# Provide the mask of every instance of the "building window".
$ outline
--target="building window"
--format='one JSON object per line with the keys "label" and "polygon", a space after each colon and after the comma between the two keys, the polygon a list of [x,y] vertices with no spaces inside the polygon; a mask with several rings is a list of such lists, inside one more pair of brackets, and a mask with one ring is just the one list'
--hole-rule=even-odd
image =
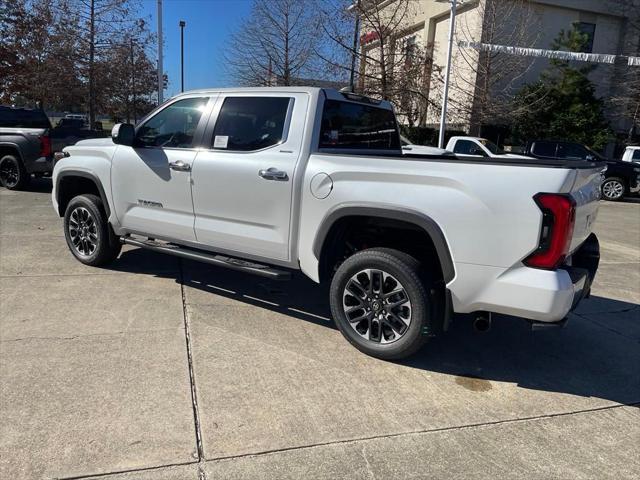
{"label": "building window", "polygon": [[413,64],[416,54],[417,47],[416,40],[416,36],[415,35],[405,38],[403,48],[403,52],[405,63],[405,68],[410,68]]}
{"label": "building window", "polygon": [[580,22],[575,24],[576,30],[583,35],[586,35],[587,40],[583,46],[582,52],[588,53],[592,53],[595,34],[596,25],[592,23]]}

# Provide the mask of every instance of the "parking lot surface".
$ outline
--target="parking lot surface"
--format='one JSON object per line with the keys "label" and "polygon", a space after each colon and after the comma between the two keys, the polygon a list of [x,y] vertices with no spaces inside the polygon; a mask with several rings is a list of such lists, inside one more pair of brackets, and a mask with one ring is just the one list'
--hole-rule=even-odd
{"label": "parking lot surface", "polygon": [[602,261],[590,300],[584,301],[564,329],[532,333],[525,321],[497,315],[488,333],[475,333],[468,318],[458,317],[447,334],[430,342],[413,358],[396,364],[365,357],[344,340],[329,319],[325,290],[300,276],[285,284],[126,247],[109,268],[95,269],[76,262],[65,245],[62,226],[50,205],[50,182],[43,179],[26,192],[0,191],[0,479],[73,478],[100,476],[113,479],[340,478],[639,478],[640,470],[640,202],[603,203],[595,227],[601,242]]}

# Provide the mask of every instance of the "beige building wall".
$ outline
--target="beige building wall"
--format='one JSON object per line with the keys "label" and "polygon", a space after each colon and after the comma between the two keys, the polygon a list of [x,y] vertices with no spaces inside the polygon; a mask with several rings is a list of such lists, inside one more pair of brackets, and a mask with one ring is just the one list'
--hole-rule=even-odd
{"label": "beige building wall", "polygon": [[[628,28],[628,16],[640,14],[640,12],[620,12],[610,0],[531,0],[522,15],[526,15],[526,22],[530,27],[530,36],[519,40],[524,47],[549,48],[561,30],[569,30],[575,22],[583,22],[596,25],[592,52],[597,53],[638,55],[637,51],[628,52],[629,45],[638,45],[638,38],[631,38],[632,30]],[[487,19],[483,18],[485,0],[466,0],[459,6],[456,21],[455,44],[452,57],[452,79],[449,96],[450,107],[447,122],[453,126],[468,129],[473,123],[474,84],[482,80],[477,75],[478,53],[467,49],[463,52],[457,45],[460,40],[485,41],[483,34]],[[410,16],[406,19],[406,31],[415,36],[418,44],[432,54],[431,76],[424,84],[430,103],[427,112],[427,124],[437,124],[440,113],[439,109],[442,99],[442,81],[445,67],[449,22],[449,4],[428,0],[415,0],[415,6]],[[523,85],[537,80],[542,72],[549,66],[549,60],[542,58],[519,58],[513,71],[503,72],[501,81],[495,88],[512,94]],[[618,91],[621,66],[599,65],[589,76],[596,86],[596,95],[603,97],[612,97]],[[616,116],[614,111],[608,111],[615,129],[622,130],[629,127]],[[394,1],[387,1],[385,8],[394,9]],[[514,17],[503,22],[519,22],[523,20]],[[494,43],[500,43],[499,39],[494,39]],[[371,45],[362,48],[376,48]]]}

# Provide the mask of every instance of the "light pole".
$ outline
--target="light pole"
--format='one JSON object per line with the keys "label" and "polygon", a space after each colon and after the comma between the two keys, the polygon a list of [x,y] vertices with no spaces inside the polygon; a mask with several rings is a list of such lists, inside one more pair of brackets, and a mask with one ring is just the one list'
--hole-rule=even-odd
{"label": "light pole", "polygon": [[439,2],[446,2],[450,3],[450,15],[448,41],[447,54],[447,60],[444,84],[439,136],[438,147],[440,148],[444,148],[444,144],[446,125],[446,120],[450,74],[454,33],[455,31],[455,19],[458,1],[459,0],[435,0]]}
{"label": "light pole", "polygon": [[359,8],[360,6],[360,0],[356,0],[356,2],[351,5],[346,9],[349,11],[354,11],[355,15],[355,20],[352,53],[350,75],[350,90],[353,94],[355,91],[355,72],[358,44],[360,16]]}
{"label": "light pole", "polygon": [[134,42],[133,37],[130,37],[130,42],[131,76],[131,87],[132,99],[133,123],[135,124],[137,120],[136,115],[136,104],[135,81],[135,67],[134,46]]}
{"label": "light pole", "polygon": [[184,27],[186,26],[186,22],[182,20],[179,23],[180,28],[181,56],[181,92],[184,92]]}
{"label": "light pole", "polygon": [[162,22],[162,0],[157,0],[157,18],[158,26],[157,30],[158,42],[158,62],[157,67],[158,95],[158,106],[163,102],[163,91],[164,87],[163,72],[163,45]]}

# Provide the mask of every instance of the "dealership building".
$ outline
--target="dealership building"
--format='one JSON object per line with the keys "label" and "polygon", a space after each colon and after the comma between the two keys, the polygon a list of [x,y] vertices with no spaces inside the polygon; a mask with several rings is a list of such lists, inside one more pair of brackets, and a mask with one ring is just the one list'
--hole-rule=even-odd
{"label": "dealership building", "polygon": [[[576,28],[588,38],[582,52],[602,55],[588,57],[610,59],[615,55],[615,61],[595,63],[596,67],[589,75],[596,88],[596,95],[608,99],[621,97],[626,75],[631,69],[640,67],[627,64],[626,56],[640,57],[640,11],[630,7],[633,0],[578,0],[458,0],[449,97],[450,107],[447,121],[451,126],[474,133],[480,123],[486,123],[486,116],[482,119],[477,105],[484,92],[491,91],[491,96],[500,95],[511,96],[525,84],[536,81],[549,65],[549,58],[522,55],[523,48],[511,54],[479,51],[478,44],[535,49],[551,49],[560,32]],[[450,5],[447,1],[429,0],[411,0],[399,34],[393,38],[393,49],[397,52],[420,48],[428,60],[419,87],[424,100],[418,124],[430,126],[436,125],[439,119],[446,62],[450,12]],[[378,37],[363,14],[360,35],[360,48],[363,55],[374,59],[378,47]],[[619,133],[628,132],[632,123],[630,116],[619,114],[631,105],[607,103],[606,113],[615,131]],[[377,8],[385,10],[388,15],[397,10],[402,0],[388,0],[377,3]],[[361,87],[366,90],[367,69],[373,68],[365,60],[360,63]],[[492,59],[491,71],[487,68],[489,55]]]}

